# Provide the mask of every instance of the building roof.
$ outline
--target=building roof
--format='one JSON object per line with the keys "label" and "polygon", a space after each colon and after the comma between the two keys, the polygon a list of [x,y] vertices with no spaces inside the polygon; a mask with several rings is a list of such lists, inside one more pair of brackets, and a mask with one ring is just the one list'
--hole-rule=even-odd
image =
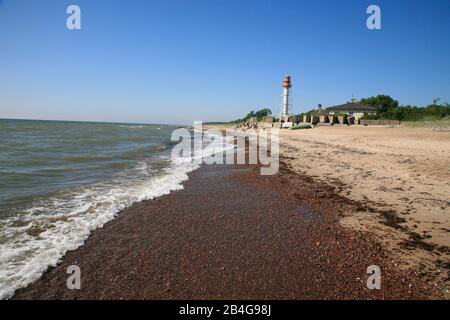
{"label": "building roof", "polygon": [[326,110],[331,111],[352,112],[373,112],[377,111],[377,108],[372,106],[365,105],[354,102],[349,102],[347,103],[327,108]]}

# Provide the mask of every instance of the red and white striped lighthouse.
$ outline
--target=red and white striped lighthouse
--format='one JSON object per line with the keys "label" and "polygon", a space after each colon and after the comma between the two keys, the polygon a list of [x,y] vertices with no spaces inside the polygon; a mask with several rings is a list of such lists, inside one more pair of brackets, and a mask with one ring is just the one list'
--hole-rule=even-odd
{"label": "red and white striped lighthouse", "polygon": [[291,76],[288,74],[286,74],[283,83],[282,88],[283,86],[283,96],[281,114],[281,118],[289,116],[290,98],[290,90],[292,86],[291,80]]}

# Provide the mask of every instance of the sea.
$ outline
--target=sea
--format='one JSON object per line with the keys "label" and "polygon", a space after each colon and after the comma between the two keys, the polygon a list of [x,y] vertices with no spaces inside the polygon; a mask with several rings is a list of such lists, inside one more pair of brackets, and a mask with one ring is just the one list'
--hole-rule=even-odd
{"label": "sea", "polygon": [[189,178],[187,174],[200,166],[192,161],[175,161],[171,159],[171,151],[174,145],[171,141],[171,135],[177,126],[160,125],[23,120],[0,120],[0,299],[9,299],[15,291],[38,279],[49,267],[57,265],[67,251],[74,250],[83,244],[91,232],[115,218],[119,211],[139,201],[152,199],[183,188],[182,183]]}

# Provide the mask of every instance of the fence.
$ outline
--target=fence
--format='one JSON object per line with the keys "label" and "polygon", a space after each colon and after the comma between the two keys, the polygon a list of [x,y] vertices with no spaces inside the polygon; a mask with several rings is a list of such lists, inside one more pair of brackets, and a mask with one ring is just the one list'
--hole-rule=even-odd
{"label": "fence", "polygon": [[401,123],[401,121],[397,120],[368,120],[360,119],[360,125],[368,126],[369,125],[400,125]]}

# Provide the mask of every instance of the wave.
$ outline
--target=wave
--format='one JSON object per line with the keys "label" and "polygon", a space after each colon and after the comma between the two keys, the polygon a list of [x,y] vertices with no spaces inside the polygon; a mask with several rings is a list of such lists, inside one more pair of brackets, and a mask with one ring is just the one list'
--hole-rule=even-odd
{"label": "wave", "polygon": [[[81,247],[94,229],[101,228],[108,222],[114,219],[120,211],[137,202],[148,200],[168,194],[173,191],[183,189],[183,182],[188,180],[188,173],[198,168],[201,162],[191,160],[207,156],[221,147],[227,149],[235,146],[218,144],[205,149],[201,155],[195,154],[188,158],[182,158],[169,160],[168,155],[163,155],[157,160],[153,159],[141,161],[133,168],[122,171],[108,181],[99,182],[91,185],[85,185],[62,191],[49,198],[34,201],[30,207],[23,210],[18,214],[0,221],[0,299],[6,299],[11,298],[16,290],[22,288],[35,281],[50,267],[56,266],[67,252]],[[155,147],[164,149],[162,144]]]}
{"label": "wave", "polygon": [[[37,280],[49,267],[56,266],[67,251],[74,250],[83,245],[85,241],[93,230],[100,228],[116,217],[117,213],[137,202],[155,198],[183,188],[182,183],[188,179],[188,173],[196,169],[198,165],[187,163],[182,164],[178,163],[169,166],[162,171],[146,180],[136,184],[128,183],[120,177],[116,178],[116,185],[102,184],[77,188],[70,197],[55,197],[34,205],[21,214],[9,218],[0,225],[0,299],[7,299],[13,296],[15,291]],[[151,171],[146,163],[140,163],[135,169],[150,176]]]}
{"label": "wave", "polygon": [[119,125],[120,128],[136,129],[144,128],[146,126],[142,125]]}

